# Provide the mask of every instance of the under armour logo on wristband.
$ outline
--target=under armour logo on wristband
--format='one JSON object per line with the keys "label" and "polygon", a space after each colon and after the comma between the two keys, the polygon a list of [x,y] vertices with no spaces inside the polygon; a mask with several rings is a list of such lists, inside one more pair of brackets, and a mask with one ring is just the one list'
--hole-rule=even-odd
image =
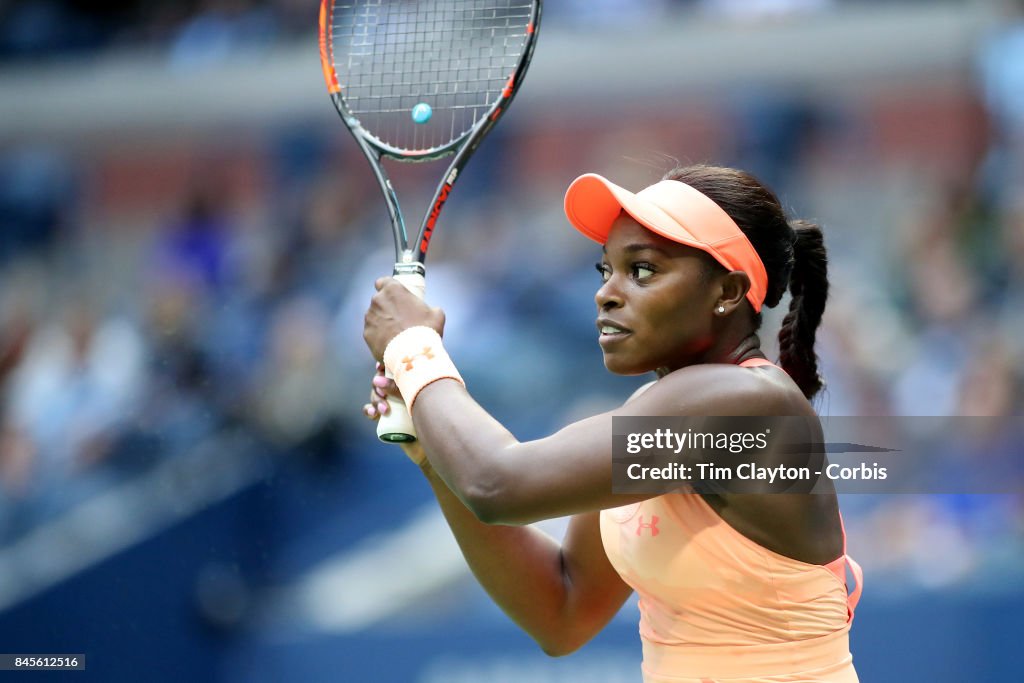
{"label": "under armour logo on wristband", "polygon": [[403,331],[390,341],[385,349],[383,359],[385,366],[395,377],[395,382],[411,413],[417,396],[424,387],[440,379],[452,379],[465,386],[464,382],[444,348],[442,340],[436,330],[425,326],[414,326]]}
{"label": "under armour logo on wristband", "polygon": [[435,358],[432,352],[432,347],[428,346],[424,346],[422,352],[418,354],[403,357],[400,362],[404,364],[404,370],[407,372],[413,370],[413,361],[417,358],[423,358],[427,360],[431,360]]}
{"label": "under armour logo on wristband", "polygon": [[660,533],[657,527],[660,518],[656,515],[652,515],[650,523],[644,523],[644,516],[640,515],[636,532],[636,536],[641,536],[644,529],[650,530],[652,538]]}

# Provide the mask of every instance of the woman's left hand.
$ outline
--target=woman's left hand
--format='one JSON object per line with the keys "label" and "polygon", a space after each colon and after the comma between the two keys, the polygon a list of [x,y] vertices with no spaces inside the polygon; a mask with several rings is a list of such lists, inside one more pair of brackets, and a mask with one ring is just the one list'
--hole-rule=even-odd
{"label": "woman's left hand", "polygon": [[391,276],[379,279],[374,283],[377,291],[364,318],[364,339],[375,359],[382,360],[385,348],[392,339],[405,329],[416,326],[429,326],[443,336],[445,313],[439,308],[430,307]]}
{"label": "woman's left hand", "polygon": [[[362,409],[363,415],[375,422],[388,413],[389,406],[386,401],[389,395],[402,398],[393,380],[386,377],[383,363],[377,361],[376,372],[371,382],[372,386],[369,403],[365,404]],[[412,462],[426,471],[430,466],[420,441],[398,443],[406,455]]]}

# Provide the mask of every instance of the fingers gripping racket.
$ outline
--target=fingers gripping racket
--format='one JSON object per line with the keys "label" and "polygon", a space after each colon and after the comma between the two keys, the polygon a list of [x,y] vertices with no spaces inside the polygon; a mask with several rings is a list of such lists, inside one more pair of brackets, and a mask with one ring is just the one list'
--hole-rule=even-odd
{"label": "fingers gripping racket", "polygon": [[[385,198],[392,225],[396,256],[394,276],[418,296],[424,297],[424,261],[438,220],[454,184],[472,154],[508,107],[521,84],[533,54],[541,15],[541,0],[322,0],[319,24],[320,55],[327,88],[341,118],[367,158]],[[414,239],[410,239],[397,198],[382,162],[385,157],[400,161],[432,161],[454,154],[454,158],[445,170]],[[416,439],[410,415],[402,401],[389,398],[390,411],[378,422],[378,438],[392,442],[408,442]]]}

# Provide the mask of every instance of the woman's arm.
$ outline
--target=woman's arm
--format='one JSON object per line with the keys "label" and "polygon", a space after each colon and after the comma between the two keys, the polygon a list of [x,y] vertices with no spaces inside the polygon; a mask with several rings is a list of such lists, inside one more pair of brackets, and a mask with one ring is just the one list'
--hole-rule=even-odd
{"label": "woman's arm", "polygon": [[[612,567],[605,554],[599,532],[598,512],[585,513],[572,518],[562,545],[538,529],[528,526],[498,526],[481,523],[448,488],[425,460],[423,470],[468,564],[480,584],[511,619],[533,638],[548,655],[561,656],[575,651],[600,631],[616,613],[631,592]],[[417,443],[403,447],[414,461],[421,459]]]}
{"label": "woman's arm", "polygon": [[[500,607],[551,656],[570,654],[587,642],[607,624],[631,592],[611,566],[605,554],[600,536],[598,512],[573,517],[561,545],[538,529],[526,526],[499,526],[482,523],[451,491],[429,464],[420,442],[400,445],[407,456],[422,469],[468,564],[480,584]],[[392,381],[384,379],[382,368],[379,364],[369,402],[364,408],[364,414],[372,420],[388,408],[383,402],[387,393],[398,393]]]}
{"label": "woman's arm", "polygon": [[422,389],[416,401],[412,418],[433,467],[457,497],[482,521],[492,524],[523,524],[549,518],[619,506],[656,495],[625,495],[612,493],[612,419],[619,416],[752,415],[781,415],[777,398],[754,373],[728,365],[702,365],[685,368],[659,380],[639,396],[615,410],[576,422],[545,438],[522,443],[477,404],[462,385],[452,380],[439,380]]}

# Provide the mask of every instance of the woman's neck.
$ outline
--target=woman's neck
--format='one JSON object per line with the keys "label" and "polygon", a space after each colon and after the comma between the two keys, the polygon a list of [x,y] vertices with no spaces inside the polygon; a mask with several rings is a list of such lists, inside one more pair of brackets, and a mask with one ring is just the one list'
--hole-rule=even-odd
{"label": "woman's neck", "polygon": [[[766,358],[760,346],[760,340],[756,332],[751,332],[737,340],[721,339],[692,362],[686,364],[691,365],[717,363],[738,365],[753,358]],[[656,371],[658,378],[663,377],[671,372],[674,368],[663,367]]]}

